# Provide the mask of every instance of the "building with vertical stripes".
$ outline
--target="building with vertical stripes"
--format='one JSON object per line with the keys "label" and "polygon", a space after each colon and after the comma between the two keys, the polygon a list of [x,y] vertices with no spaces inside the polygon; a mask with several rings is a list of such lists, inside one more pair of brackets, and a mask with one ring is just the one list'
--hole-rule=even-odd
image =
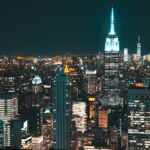
{"label": "building with vertical stripes", "polygon": [[54,86],[54,95],[53,100],[54,108],[54,112],[53,133],[53,137],[54,141],[53,148],[58,150],[59,149],[69,149],[70,135],[70,127],[71,117],[70,119],[71,111],[70,95],[69,88],[69,82],[67,74],[65,74],[63,68],[59,68],[58,74],[56,76],[56,80]]}

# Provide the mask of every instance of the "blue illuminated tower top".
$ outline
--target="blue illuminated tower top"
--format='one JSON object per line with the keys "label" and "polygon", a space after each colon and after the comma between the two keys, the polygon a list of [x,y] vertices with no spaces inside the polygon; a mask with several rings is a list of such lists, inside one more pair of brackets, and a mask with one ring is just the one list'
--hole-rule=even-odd
{"label": "blue illuminated tower top", "polygon": [[120,48],[119,44],[119,40],[115,32],[115,26],[114,21],[115,23],[114,18],[114,9],[112,6],[111,13],[110,28],[110,33],[109,31],[108,35],[106,39],[105,46],[105,53],[118,53]]}
{"label": "blue illuminated tower top", "polygon": [[112,6],[111,15],[111,23],[109,35],[116,35],[114,28],[114,10]]}

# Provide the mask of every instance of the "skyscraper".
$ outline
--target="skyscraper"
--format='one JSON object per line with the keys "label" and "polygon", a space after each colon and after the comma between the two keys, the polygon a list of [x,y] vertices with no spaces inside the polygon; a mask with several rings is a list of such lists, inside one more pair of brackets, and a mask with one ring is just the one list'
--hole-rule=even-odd
{"label": "skyscraper", "polygon": [[88,84],[87,82],[87,94],[92,95],[94,95],[95,97],[96,89],[96,72],[97,74],[96,70],[86,70],[87,80]]}
{"label": "skyscraper", "polygon": [[137,51],[137,54],[140,58],[141,56],[141,47],[140,36],[138,36]]}
{"label": "skyscraper", "polygon": [[75,121],[75,126],[76,124],[77,131],[84,133],[87,129],[87,120],[86,107],[86,103],[84,102],[77,101],[79,102],[73,102],[72,109],[72,116],[73,114],[72,120]]}
{"label": "skyscraper", "polygon": [[[149,150],[150,148],[150,89],[138,88],[134,87],[136,88],[129,89],[128,92],[128,149],[131,150],[139,150],[137,149],[145,150]],[[139,85],[138,83],[137,86]]]}
{"label": "skyscraper", "polygon": [[124,57],[124,62],[128,62],[129,60],[128,48],[124,48],[124,55],[123,53]]}
{"label": "skyscraper", "polygon": [[115,28],[114,15],[114,10],[112,7],[111,14],[111,20],[110,31],[106,39],[105,46],[105,53],[118,53],[120,49],[119,42],[119,40],[115,32]]}
{"label": "skyscraper", "polygon": [[122,102],[120,102],[120,101],[118,84],[119,84],[119,67],[120,59],[119,50],[120,50],[118,37],[117,36],[115,32],[114,21],[114,11],[112,7],[111,14],[111,18],[110,31],[106,39],[105,46],[105,53],[104,57],[105,65],[105,81],[104,90],[105,94],[104,96],[103,103],[109,105],[117,105]]}
{"label": "skyscraper", "polygon": [[28,121],[28,129],[31,134],[32,132],[32,135],[41,135],[42,121],[42,114],[41,116],[42,112],[42,109],[40,107],[34,106],[35,107],[31,107],[27,108],[25,113],[22,118],[23,119],[29,120]]}
{"label": "skyscraper", "polygon": [[3,141],[0,142],[1,143],[0,147],[5,146],[10,146],[11,144],[11,131],[10,133],[11,127],[11,120],[15,119],[15,118],[18,113],[18,100],[16,96],[10,93],[0,93],[0,120],[2,121],[2,125],[0,130],[3,130]]}
{"label": "skyscraper", "polygon": [[56,80],[54,86],[54,99],[53,97],[54,103],[53,101],[54,105],[54,125],[53,130],[54,128],[53,134],[54,142],[53,147],[56,149],[69,149],[70,127],[70,123],[71,119],[70,116],[71,112],[70,94],[69,87],[69,83],[68,76],[64,73],[63,68],[60,67],[57,75],[56,76]]}

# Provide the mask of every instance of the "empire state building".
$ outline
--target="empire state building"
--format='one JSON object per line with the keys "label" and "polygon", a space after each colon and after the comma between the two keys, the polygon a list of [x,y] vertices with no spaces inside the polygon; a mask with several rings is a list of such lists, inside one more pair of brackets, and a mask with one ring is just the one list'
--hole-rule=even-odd
{"label": "empire state building", "polygon": [[106,37],[105,48],[104,60],[105,62],[105,73],[104,90],[104,97],[103,102],[105,105],[109,105],[112,106],[122,104],[122,100],[120,97],[119,81],[120,63],[120,58],[119,49],[120,51],[119,41],[118,37],[115,32],[114,15],[114,10],[112,7],[111,14],[110,31],[108,34],[107,39]]}
{"label": "empire state building", "polygon": [[111,53],[109,52],[116,53],[117,52],[118,53],[120,48],[119,45],[119,41],[117,36],[115,32],[114,25],[114,11],[112,7],[111,14],[111,20],[110,31],[106,39],[105,46],[105,53]]}

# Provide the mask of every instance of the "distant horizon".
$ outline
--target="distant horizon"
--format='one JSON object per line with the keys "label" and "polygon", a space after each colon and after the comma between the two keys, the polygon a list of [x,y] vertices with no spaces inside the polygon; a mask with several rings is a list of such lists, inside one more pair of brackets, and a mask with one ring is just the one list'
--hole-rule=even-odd
{"label": "distant horizon", "polygon": [[[61,56],[59,57],[68,56],[85,56],[98,55],[99,53],[86,53],[74,54],[70,54],[66,53],[66,54],[50,55],[46,55],[48,54],[42,55],[37,55],[31,54],[33,55],[26,55],[28,54],[24,55],[19,55],[15,54],[17,55],[12,54],[14,55],[6,54],[0,54],[0,57],[4,56],[9,57],[18,57],[16,56],[21,57],[52,57]],[[150,53],[146,53],[148,54],[143,54],[145,55],[142,54],[141,56],[150,55]],[[132,55],[137,53],[129,53],[129,55]],[[103,55],[105,53],[101,53],[99,54]],[[123,51],[119,51],[121,52],[122,55],[123,53]]]}

